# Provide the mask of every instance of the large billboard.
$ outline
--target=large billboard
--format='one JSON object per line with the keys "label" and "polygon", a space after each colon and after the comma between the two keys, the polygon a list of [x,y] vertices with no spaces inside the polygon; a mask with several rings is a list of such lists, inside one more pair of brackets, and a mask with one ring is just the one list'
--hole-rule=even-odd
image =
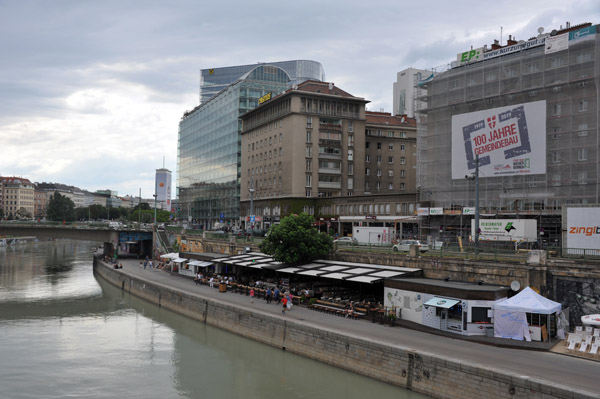
{"label": "large billboard", "polygon": [[[479,219],[480,228],[479,239],[483,241],[520,241],[535,242],[537,239],[537,221],[534,219]],[[475,233],[475,221],[471,219],[471,234],[473,239]]]}
{"label": "large billboard", "polygon": [[546,100],[539,101],[456,115],[452,116],[452,179],[464,179],[466,175],[470,175],[475,172],[476,162],[476,156],[479,155],[479,169],[480,177],[490,177],[497,176],[542,174],[546,173]]}
{"label": "large billboard", "polygon": [[600,207],[568,207],[566,210],[566,222],[563,216],[563,227],[566,223],[566,228],[564,232],[567,241],[562,244],[566,246],[568,254],[591,255],[600,255]]}

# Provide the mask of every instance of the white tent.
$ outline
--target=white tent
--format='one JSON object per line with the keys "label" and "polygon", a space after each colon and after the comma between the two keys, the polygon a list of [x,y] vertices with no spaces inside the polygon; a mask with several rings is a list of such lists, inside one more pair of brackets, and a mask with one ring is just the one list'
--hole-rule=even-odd
{"label": "white tent", "polygon": [[555,313],[561,310],[561,304],[548,299],[538,294],[528,287],[513,297],[500,302],[494,305],[494,337],[508,338],[518,340],[531,340],[528,323],[525,313],[550,314]]}

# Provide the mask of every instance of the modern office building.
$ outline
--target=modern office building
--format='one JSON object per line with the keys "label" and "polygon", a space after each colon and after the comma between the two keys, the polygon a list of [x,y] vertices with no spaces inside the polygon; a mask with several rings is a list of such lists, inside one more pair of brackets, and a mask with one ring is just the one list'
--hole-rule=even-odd
{"label": "modern office building", "polygon": [[279,68],[285,71],[289,78],[290,85],[298,84],[306,80],[314,80],[325,81],[325,73],[323,67],[319,62],[308,60],[293,60],[289,61],[262,63],[215,68],[202,69],[200,73],[200,104],[204,103],[235,82],[246,78],[248,74],[261,65],[268,65]]}
{"label": "modern office building", "polygon": [[469,237],[475,205],[475,183],[472,178],[479,162],[479,178],[480,214],[486,218],[536,218],[541,242],[551,245],[559,244],[561,206],[569,204],[600,204],[599,173],[598,91],[600,64],[600,38],[597,26],[588,23],[546,33],[540,28],[537,35],[525,41],[510,37],[505,47],[496,42],[490,47],[472,49],[458,55],[451,68],[415,88],[427,91],[418,98],[428,105],[422,112],[418,130],[417,181],[423,226],[426,234]]}
{"label": "modern office building", "polygon": [[[240,210],[241,125],[240,116],[262,103],[291,87],[297,82],[306,78],[319,79],[324,76],[321,65],[313,61],[291,61],[287,62],[215,69],[207,73],[207,78],[203,80],[203,92],[218,83],[225,85],[217,94],[210,96],[203,96],[204,100],[199,106],[183,115],[179,125],[178,150],[177,191],[178,206],[177,217],[181,219],[189,219],[197,226],[206,229],[220,227],[217,223],[233,227],[239,226]],[[222,75],[222,80],[209,84],[209,79],[215,79]]]}
{"label": "modern office building", "polygon": [[411,118],[415,118],[415,109],[423,107],[421,104],[415,104],[419,101],[423,100],[416,98],[415,82],[426,80],[432,76],[435,72],[426,70],[411,68],[409,68],[397,73],[397,80],[393,84],[393,115],[405,115]]}
{"label": "modern office building", "polygon": [[[393,223],[403,211],[406,216],[415,205],[414,169],[402,173],[401,158],[414,160],[416,130],[414,121],[384,113],[365,113],[366,99],[353,96],[331,83],[307,81],[266,102],[243,116],[242,147],[241,209],[240,221],[245,227],[266,228],[279,222],[282,217],[295,213],[305,212],[314,215],[319,225],[325,225],[340,234],[352,233],[352,223]],[[366,175],[367,163],[374,173]],[[412,180],[412,191],[407,185]]]}

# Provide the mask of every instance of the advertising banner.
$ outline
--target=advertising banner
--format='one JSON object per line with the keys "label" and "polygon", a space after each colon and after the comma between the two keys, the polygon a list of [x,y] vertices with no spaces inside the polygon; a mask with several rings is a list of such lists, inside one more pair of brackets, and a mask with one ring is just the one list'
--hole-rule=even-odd
{"label": "advertising banner", "polygon": [[[585,253],[591,255],[600,255],[600,207],[572,207],[567,209],[566,232],[566,246],[570,254],[578,254],[582,249],[586,250]],[[587,251],[589,250],[597,250],[595,251]]]}
{"label": "advertising banner", "polygon": [[[537,221],[534,219],[479,219],[480,228],[479,239],[483,241],[527,241],[532,242],[537,240]],[[473,219],[471,222],[472,238],[475,234],[475,222]]]}
{"label": "advertising banner", "polygon": [[546,100],[520,104],[452,116],[452,179],[464,179],[466,175],[472,174],[475,170],[476,164],[476,155],[479,155],[479,172],[481,177],[490,177],[497,176],[542,174],[546,173]]}
{"label": "advertising banner", "polygon": [[569,43],[569,35],[570,34],[566,33],[561,35],[550,37],[547,38],[545,42],[545,54],[549,54],[560,51],[568,49]]}
{"label": "advertising banner", "polygon": [[444,213],[443,207],[432,207],[434,208],[429,208],[429,214],[432,215],[443,215]]}
{"label": "advertising banner", "polygon": [[429,214],[429,208],[417,208],[417,216],[428,216]]}
{"label": "advertising banner", "polygon": [[570,45],[582,41],[595,39],[595,34],[597,33],[597,29],[596,25],[591,26],[574,31],[568,32]]}
{"label": "advertising banner", "polygon": [[165,204],[166,205],[165,209],[171,209],[171,174],[166,172],[157,171],[156,176],[156,181],[157,201]]}

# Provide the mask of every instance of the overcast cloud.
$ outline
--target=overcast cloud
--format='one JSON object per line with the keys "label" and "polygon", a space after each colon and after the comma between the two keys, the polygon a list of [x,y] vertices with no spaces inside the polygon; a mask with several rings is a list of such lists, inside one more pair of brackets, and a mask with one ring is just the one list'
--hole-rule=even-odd
{"label": "overcast cloud", "polygon": [[504,45],[509,34],[520,40],[535,36],[538,26],[551,31],[568,21],[573,25],[585,22],[600,23],[600,6],[597,0],[566,1],[562,0],[425,2],[387,1],[227,1],[65,1],[0,1],[0,176],[23,176],[35,182],[59,182],[90,190],[113,188],[121,195],[137,195],[140,188],[144,197],[151,197],[154,189],[154,171],[163,165],[172,170],[175,188],[178,123],[183,113],[199,104],[199,69],[295,59],[310,59],[322,63],[328,80],[354,95],[370,100],[369,109],[392,112],[392,86],[398,72],[409,67],[440,70],[456,58],[457,53],[499,40],[501,25]]}

